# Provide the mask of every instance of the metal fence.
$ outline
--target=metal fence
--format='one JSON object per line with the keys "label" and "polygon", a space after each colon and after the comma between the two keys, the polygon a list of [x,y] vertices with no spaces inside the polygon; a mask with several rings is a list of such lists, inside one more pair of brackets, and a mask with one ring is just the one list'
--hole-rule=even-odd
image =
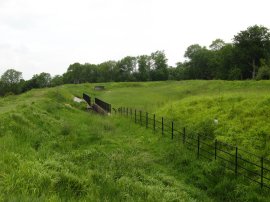
{"label": "metal fence", "polygon": [[91,97],[88,95],[84,93],[83,94],[83,98],[87,103],[90,107],[91,105]]}
{"label": "metal fence", "polygon": [[108,103],[101,100],[97,98],[95,98],[95,103],[100,107],[107,112],[111,113],[111,104]]}
{"label": "metal fence", "polygon": [[256,183],[260,185],[261,188],[265,187],[270,189],[270,161],[263,157],[257,156],[257,155],[232,145],[225,143],[204,135],[200,135],[188,134],[185,127],[178,128],[174,121],[167,120],[163,117],[158,117],[154,114],[149,113],[134,109],[122,107],[118,109],[118,113],[122,115],[132,119],[136,123],[147,128],[151,128],[154,132],[160,132],[164,136],[170,137],[172,140],[176,140],[180,141],[190,149],[196,152],[198,158],[203,158],[210,161],[214,160],[219,161],[220,165],[225,167],[233,172],[234,172],[235,176],[243,176],[249,180]]}

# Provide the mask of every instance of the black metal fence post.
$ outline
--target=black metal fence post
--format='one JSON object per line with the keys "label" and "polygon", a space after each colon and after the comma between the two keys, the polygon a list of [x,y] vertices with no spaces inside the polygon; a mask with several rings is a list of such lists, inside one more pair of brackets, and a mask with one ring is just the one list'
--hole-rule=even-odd
{"label": "black metal fence post", "polygon": [[217,157],[217,139],[215,139],[215,161]]}
{"label": "black metal fence post", "polygon": [[264,167],[264,160],[262,156],[261,159],[261,181],[260,185],[261,183],[261,187],[262,189],[264,184],[263,181]]}
{"label": "black metal fence post", "polygon": [[132,108],[130,108],[130,116],[132,120]]}
{"label": "black metal fence post", "polygon": [[148,128],[148,112],[146,112],[146,128]]}
{"label": "black metal fence post", "polygon": [[186,132],[186,128],[184,126],[183,131],[183,144],[185,144]]}
{"label": "black metal fence post", "polygon": [[135,123],[137,122],[136,118],[137,120],[137,113],[135,108]]}
{"label": "black metal fence post", "polygon": [[127,116],[128,118],[129,109],[127,107]]}
{"label": "black metal fence post", "polygon": [[162,116],[162,135],[164,135],[164,118]]}
{"label": "black metal fence post", "polygon": [[172,133],[172,137],[171,137],[173,140],[174,136],[174,122],[172,120],[172,127],[171,125]]}
{"label": "black metal fence post", "polygon": [[238,147],[236,147],[235,150],[235,174],[237,178],[238,172]]}
{"label": "black metal fence post", "polygon": [[200,135],[198,135],[198,143],[197,147],[198,145],[197,152],[197,156],[199,159],[200,151]]}

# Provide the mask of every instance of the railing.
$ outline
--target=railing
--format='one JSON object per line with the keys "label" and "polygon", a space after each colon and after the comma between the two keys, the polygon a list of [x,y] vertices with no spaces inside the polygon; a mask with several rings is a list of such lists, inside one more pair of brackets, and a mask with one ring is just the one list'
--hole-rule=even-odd
{"label": "railing", "polygon": [[95,103],[104,110],[109,113],[111,113],[111,104],[105,102],[97,98],[95,98]]}
{"label": "railing", "polygon": [[83,98],[87,103],[90,107],[91,105],[91,97],[84,93],[83,94]]}
{"label": "railing", "polygon": [[129,118],[134,119],[134,122],[141,125],[147,128],[152,128],[154,132],[160,132],[164,136],[169,136],[173,140],[177,140],[182,142],[188,149],[193,150],[197,153],[197,158],[203,158],[210,161],[218,161],[220,165],[225,167],[230,170],[234,173],[236,177],[240,175],[255,183],[259,184],[261,188],[265,187],[270,189],[270,160],[263,157],[261,157],[237,147],[238,146],[233,146],[204,135],[199,134],[197,135],[188,134],[184,126],[180,131],[174,121],[169,121],[162,117],[158,117],[154,114],[149,114],[149,113],[134,109],[122,107],[118,109],[118,113]]}

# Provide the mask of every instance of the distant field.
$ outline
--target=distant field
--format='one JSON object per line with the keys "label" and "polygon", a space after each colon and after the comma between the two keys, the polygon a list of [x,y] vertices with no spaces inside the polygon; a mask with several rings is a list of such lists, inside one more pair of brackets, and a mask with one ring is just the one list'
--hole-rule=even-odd
{"label": "distant field", "polygon": [[[196,159],[196,156],[176,142],[172,143],[169,138],[164,138],[136,125],[128,119],[115,116],[104,117],[85,111],[85,105],[72,102],[73,96],[82,96],[83,91],[92,96],[101,98],[111,103],[113,107],[117,108],[122,106],[146,111],[175,120],[177,126],[181,127],[185,126],[190,133],[196,134],[201,133],[249,150],[259,155],[269,156],[270,127],[268,121],[270,114],[270,81],[245,81],[241,82],[215,81],[174,81],[170,82],[121,83],[104,83],[106,91],[93,91],[94,84],[67,85],[48,89],[33,90],[22,95],[0,98],[0,201],[63,201],[67,200],[80,201],[267,201],[267,194],[257,195],[257,186],[252,187],[240,184],[227,172],[214,163],[207,163]],[[214,119],[218,119],[218,124],[214,124]]]}
{"label": "distant field", "polygon": [[[186,126],[189,131],[196,133],[205,133],[210,136],[214,136],[219,140],[224,141],[233,145],[239,145],[260,155],[270,156],[270,126],[269,122],[270,112],[270,81],[180,81],[178,82],[172,81],[170,82],[128,83],[112,83],[104,84],[107,90],[103,92],[92,91],[93,85],[89,84],[81,85],[79,89],[75,85],[65,86],[66,89],[74,94],[80,95],[82,89],[91,95],[98,96],[111,103],[115,107],[125,107],[134,108],[167,117],[176,121],[180,127]],[[218,119],[218,124],[214,125],[214,119]]]}

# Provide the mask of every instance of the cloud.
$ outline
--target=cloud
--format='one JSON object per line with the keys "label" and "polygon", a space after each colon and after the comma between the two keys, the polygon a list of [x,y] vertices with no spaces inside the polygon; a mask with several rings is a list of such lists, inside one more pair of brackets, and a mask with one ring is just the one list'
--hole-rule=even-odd
{"label": "cloud", "polygon": [[30,78],[34,73],[47,72],[54,74],[60,74],[66,71],[69,64],[76,62],[98,63],[112,59],[117,60],[128,55],[148,54],[157,50],[165,50],[170,66],[182,60],[185,51],[188,46],[195,43],[207,46],[216,38],[220,38],[230,42],[234,34],[254,24],[261,24],[269,27],[269,21],[270,15],[267,5],[268,0],[259,0],[260,3],[254,4],[252,0],[224,1],[204,0],[206,1],[194,0],[108,0],[8,0],[0,0],[0,73],[6,69],[12,67],[23,72],[26,78]]}

